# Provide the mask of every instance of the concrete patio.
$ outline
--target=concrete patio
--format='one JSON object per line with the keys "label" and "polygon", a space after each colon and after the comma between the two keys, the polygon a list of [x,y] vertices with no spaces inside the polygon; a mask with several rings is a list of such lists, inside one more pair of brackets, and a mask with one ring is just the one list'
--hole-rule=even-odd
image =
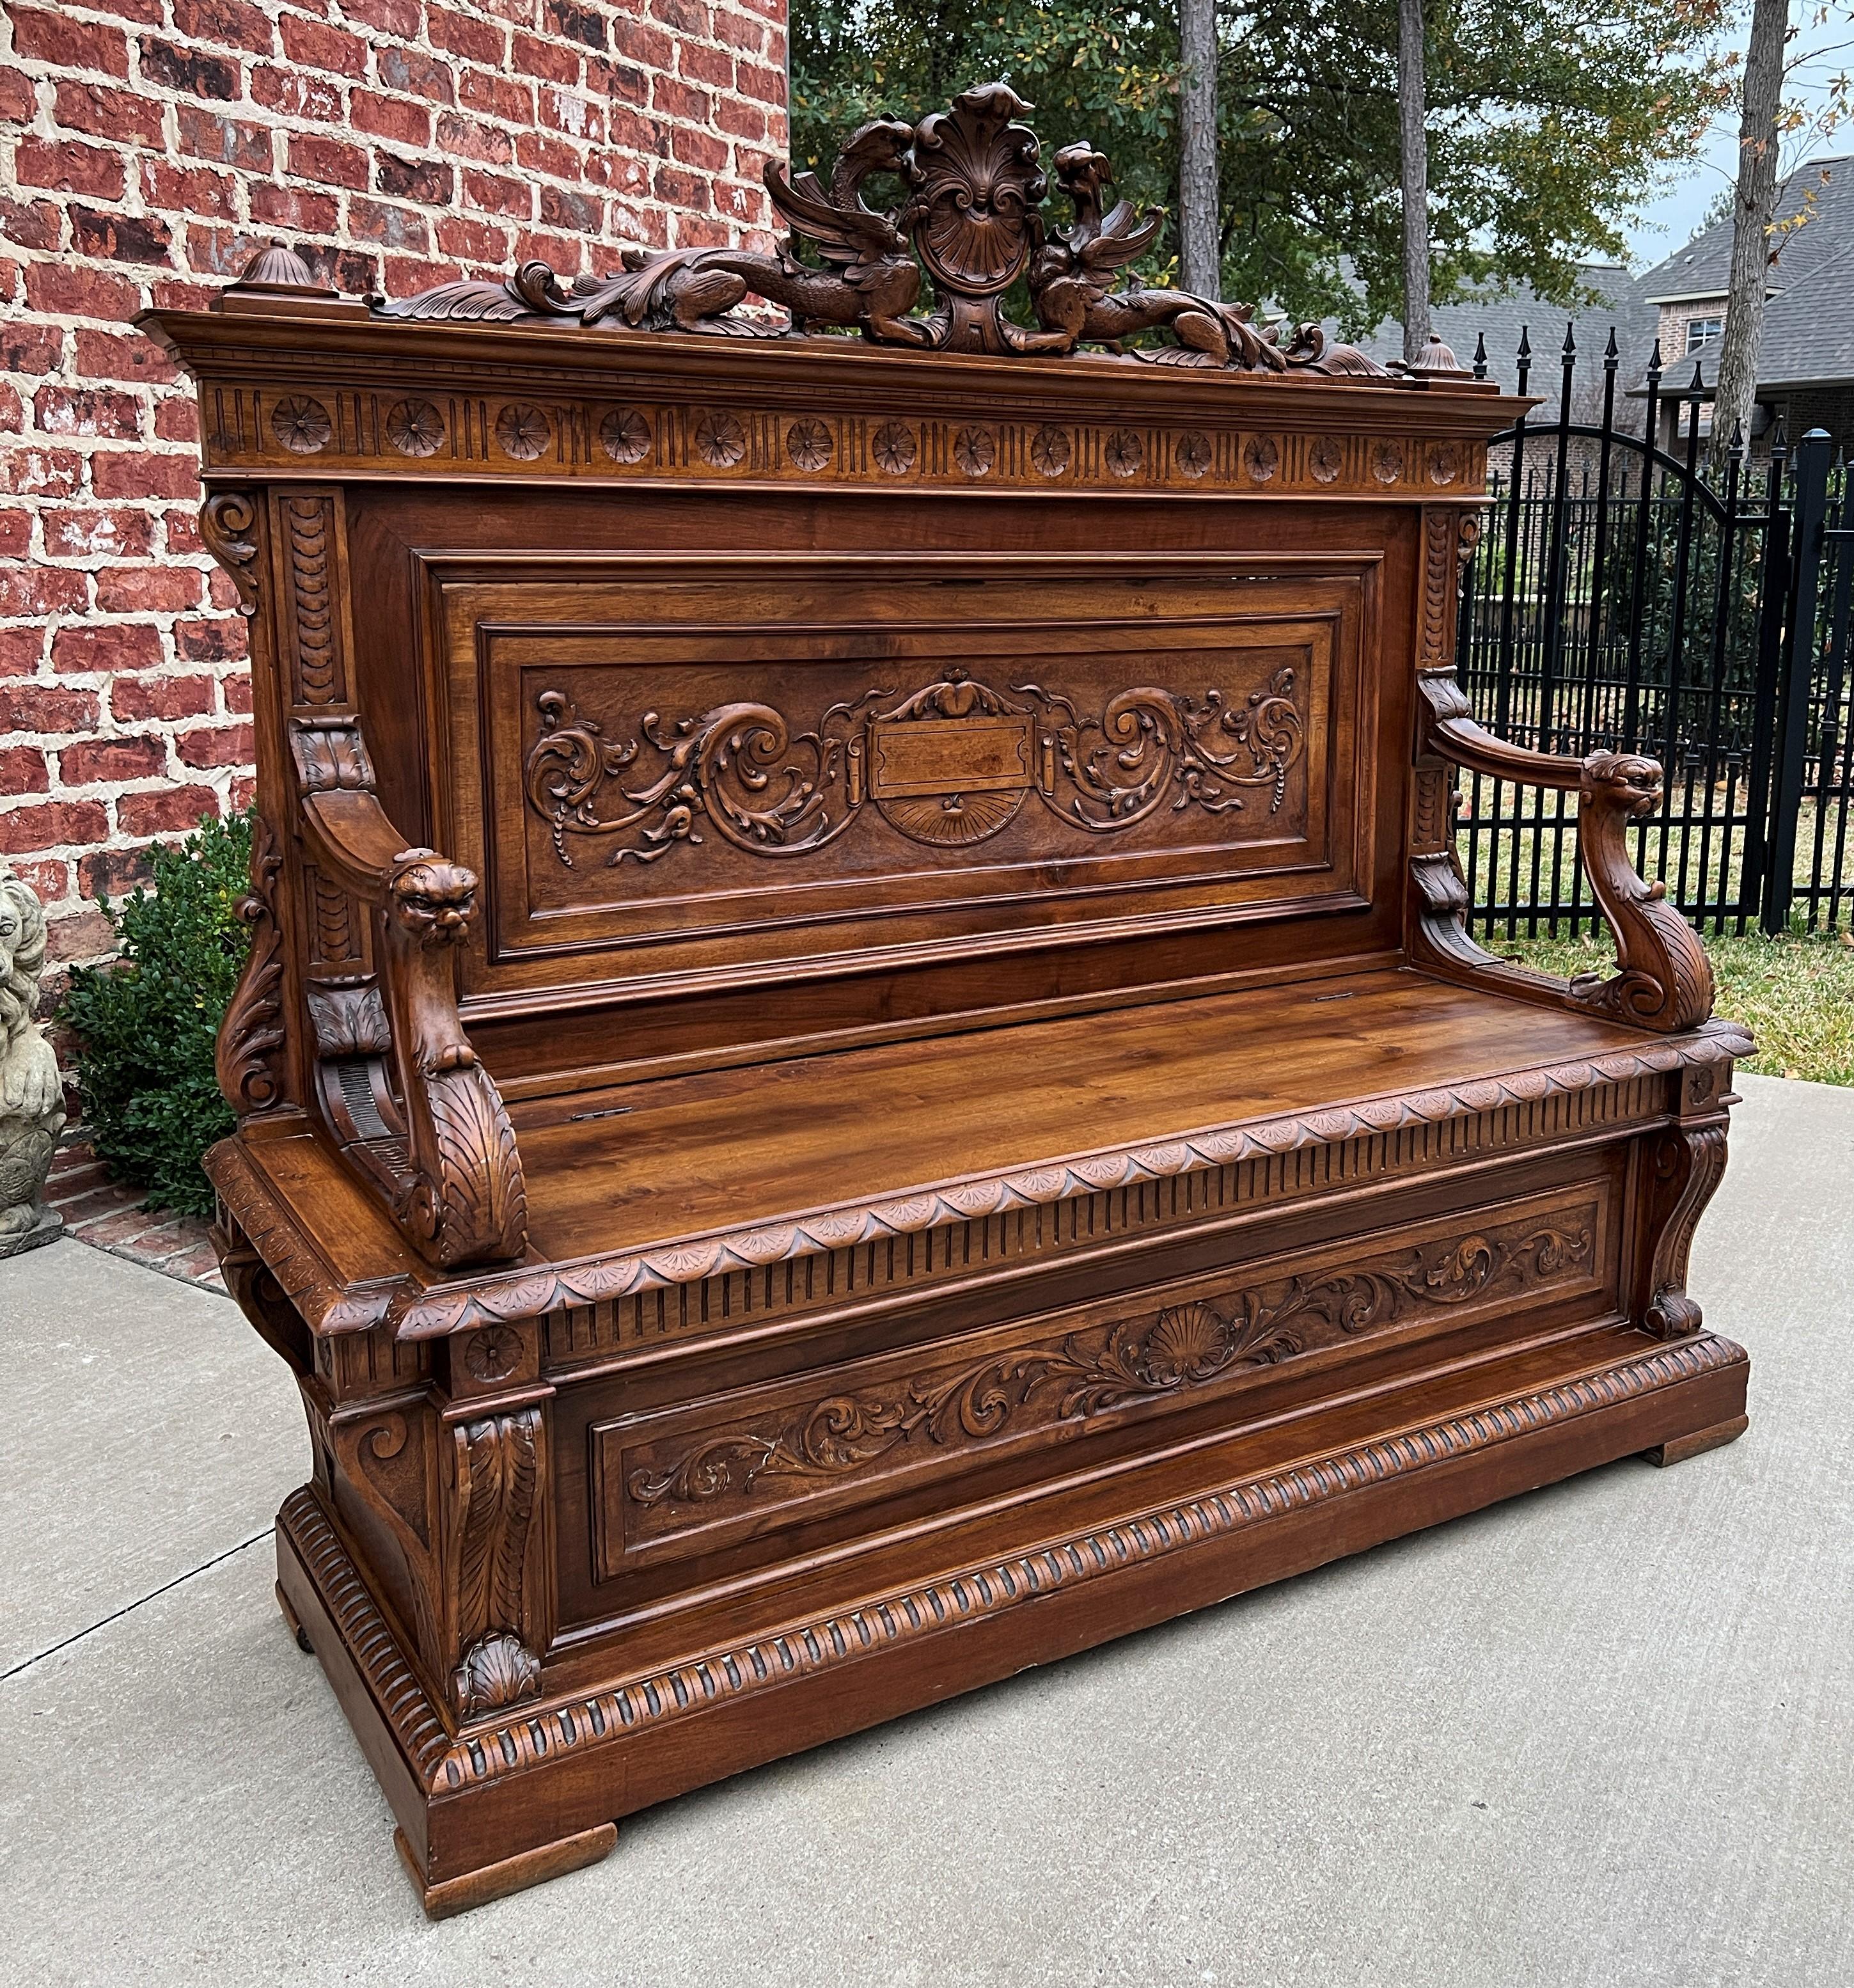
{"label": "concrete patio", "polygon": [[1741,1442],[1663,1472],[1629,1461],[635,1817],[606,1864],[439,1926],[425,1922],[391,1849],[388,1812],[313,1659],[299,1654],[272,1603],[272,1513],[304,1472],[307,1449],[292,1382],[224,1298],[69,1240],[0,1266],[0,1344],[6,1364],[0,1677],[0,1982],[33,1984],[436,1982],[881,1984],[1273,1984],[1824,1988],[1854,1979],[1854,1381],[1838,1344],[1854,1273],[1854,1092],[1746,1077],[1727,1184],[1700,1232],[1693,1280],[1711,1323],[1752,1350],[1752,1428]]}

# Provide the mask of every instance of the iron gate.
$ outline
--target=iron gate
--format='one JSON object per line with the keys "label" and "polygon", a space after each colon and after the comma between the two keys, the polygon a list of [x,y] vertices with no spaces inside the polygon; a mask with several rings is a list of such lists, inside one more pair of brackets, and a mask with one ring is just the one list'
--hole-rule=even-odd
{"label": "iron gate", "polygon": [[[1641,433],[1618,428],[1620,356],[1612,332],[1589,420],[1578,419],[1577,353],[1567,330],[1555,419],[1520,421],[1493,444],[1511,452],[1490,479],[1492,500],[1463,587],[1457,653],[1461,680],[1478,715],[1502,735],[1548,752],[1582,756],[1600,749],[1648,752],[1667,774],[1661,807],[1633,825],[1638,866],[1703,928],[1835,927],[1854,906],[1854,724],[1850,723],[1849,625],[1854,552],[1846,472],[1819,431],[1789,448],[1779,428],[1768,458],[1753,462],[1740,441],[1719,487],[1704,474],[1699,371],[1686,389],[1664,388],[1658,346],[1645,376]],[[1476,926],[1486,933],[1574,932],[1600,921],[1575,857],[1575,796],[1464,774],[1459,825]],[[1531,355],[1521,333],[1518,387],[1527,392]],[[1676,447],[1659,445],[1663,410],[1672,407]]]}

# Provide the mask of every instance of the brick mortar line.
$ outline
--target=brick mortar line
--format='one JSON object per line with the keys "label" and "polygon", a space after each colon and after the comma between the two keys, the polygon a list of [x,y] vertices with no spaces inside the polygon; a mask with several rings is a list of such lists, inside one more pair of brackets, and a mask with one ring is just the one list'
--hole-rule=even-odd
{"label": "brick mortar line", "polygon": [[19,0],[0,32],[0,850],[48,901],[55,960],[97,955],[109,929],[85,898],[120,894],[143,874],[149,845],[249,796],[248,680],[230,588],[201,548],[190,508],[198,501],[197,421],[187,385],[127,325],[144,305],[198,306],[264,238],[283,232],[346,288],[405,291],[458,274],[500,273],[518,255],[542,253],[566,276],[611,265],[617,242],[770,242],[759,165],[785,145],[784,6],[647,0],[620,8],[583,0],[487,0],[474,8],[427,0],[350,0],[323,13],[265,0],[124,0],[120,8]]}

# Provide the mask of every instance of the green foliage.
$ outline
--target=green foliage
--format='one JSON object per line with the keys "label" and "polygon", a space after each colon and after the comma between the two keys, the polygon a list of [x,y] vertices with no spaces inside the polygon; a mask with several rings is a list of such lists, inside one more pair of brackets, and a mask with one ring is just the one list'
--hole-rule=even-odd
{"label": "green foliage", "polygon": [[98,1154],[120,1178],[147,1189],[148,1204],[201,1215],[212,1212],[212,1192],[199,1162],[206,1148],[233,1130],[233,1117],[218,1090],[214,1067],[214,1036],[248,951],[248,932],[234,908],[248,888],[252,820],[248,813],[204,823],[179,847],[154,852],[153,893],[139,888],[110,915],[120,956],[112,965],[76,970],[62,1015],[80,1040],[76,1073],[86,1121]]}
{"label": "green foliage", "polygon": [[[1477,282],[1525,280],[1553,303],[1579,301],[1579,262],[1623,255],[1626,221],[1669,163],[1690,155],[1721,96],[1721,76],[1709,56],[1724,12],[1722,0],[1562,0],[1547,18],[1486,0],[1430,0],[1427,72],[1434,300],[1447,303]],[[1277,306],[1296,318],[1336,316],[1349,331],[1366,330],[1401,309],[1396,0],[1255,0],[1222,10],[1218,75],[1224,295]],[[1109,0],[954,0],[928,8],[902,0],[797,0],[792,13],[792,152],[798,164],[827,166],[849,130],[876,113],[918,117],[971,83],[1001,77],[1032,103],[1046,151],[1086,138],[1113,161],[1121,194],[1137,203],[1176,206],[1179,51],[1176,9],[1130,10]],[[1146,279],[1163,281],[1177,242],[1169,233],[1147,259]],[[1340,254],[1351,256],[1364,298],[1341,279]]]}
{"label": "green foliage", "polygon": [[[1772,938],[1754,932],[1737,936],[1702,935],[1717,981],[1717,1013],[1748,1025],[1757,1040],[1757,1050],[1740,1066],[1756,1073],[1854,1087],[1854,935],[1792,931]],[[1576,938],[1525,938],[1498,945],[1498,950],[1542,970],[1570,978],[1577,973],[1613,971],[1613,952],[1606,937],[1586,935]]]}

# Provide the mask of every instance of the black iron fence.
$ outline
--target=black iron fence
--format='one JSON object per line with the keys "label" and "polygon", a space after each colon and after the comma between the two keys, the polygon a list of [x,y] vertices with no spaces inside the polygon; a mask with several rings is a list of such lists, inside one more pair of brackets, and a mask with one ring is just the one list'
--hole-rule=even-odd
{"label": "black iron fence", "polygon": [[[1638,863],[1697,924],[1714,929],[1835,928],[1854,911],[1854,746],[1849,647],[1854,534],[1847,471],[1819,431],[1790,443],[1780,428],[1755,457],[1738,438],[1722,475],[1710,474],[1699,372],[1685,388],[1664,382],[1658,346],[1643,382],[1626,379],[1613,333],[1596,377],[1578,378],[1579,357],[1568,330],[1555,398],[1495,441],[1482,539],[1465,573],[1458,641],[1459,674],[1480,716],[1505,737],[1552,752],[1642,752],[1660,759],[1667,776],[1660,810],[1633,825]],[[1600,921],[1575,857],[1575,797],[1464,774],[1459,825],[1477,927],[1486,933],[1572,933]],[[1531,354],[1521,334],[1518,390],[1530,391]]]}

